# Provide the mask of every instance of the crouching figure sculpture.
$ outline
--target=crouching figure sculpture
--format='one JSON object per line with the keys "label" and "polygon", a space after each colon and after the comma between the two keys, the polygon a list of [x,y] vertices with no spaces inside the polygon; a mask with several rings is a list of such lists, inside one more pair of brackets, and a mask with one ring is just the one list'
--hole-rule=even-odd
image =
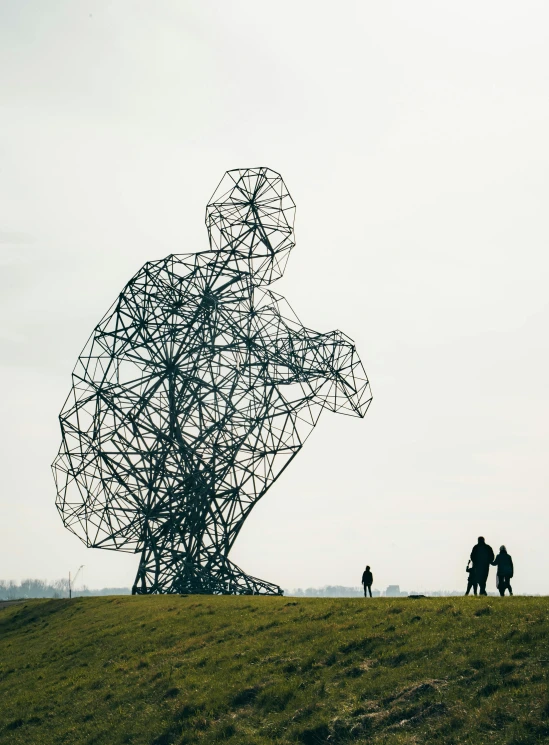
{"label": "crouching figure sculpture", "polygon": [[81,538],[87,546],[141,553],[133,593],[282,594],[278,586],[247,575],[227,558],[248,513],[298,453],[324,409],[364,417],[371,399],[367,378],[352,341],[339,331],[323,334],[304,328],[284,299],[268,288],[282,274],[293,243],[294,204],[279,173],[263,167],[226,172],[205,211],[210,248],[195,254],[174,254],[145,264],[130,281],[93,332],[74,369],[72,389],[60,415],[62,443],[53,467],[57,485],[57,506],[65,526]]}

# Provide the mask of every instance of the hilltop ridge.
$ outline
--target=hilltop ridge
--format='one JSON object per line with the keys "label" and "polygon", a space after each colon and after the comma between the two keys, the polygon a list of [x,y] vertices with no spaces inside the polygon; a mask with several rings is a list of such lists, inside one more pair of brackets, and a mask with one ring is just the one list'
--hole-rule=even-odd
{"label": "hilltop ridge", "polygon": [[549,737],[549,697],[546,690],[549,665],[549,601],[544,598],[491,598],[362,599],[176,596],[104,597],[23,601],[0,609],[0,742],[12,745],[35,743],[170,745],[232,741],[237,745],[344,743],[505,743],[512,744],[546,742]]}

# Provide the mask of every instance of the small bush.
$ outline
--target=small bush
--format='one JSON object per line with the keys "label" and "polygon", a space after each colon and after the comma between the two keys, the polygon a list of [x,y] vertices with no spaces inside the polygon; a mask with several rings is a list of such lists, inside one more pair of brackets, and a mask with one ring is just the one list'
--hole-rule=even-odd
{"label": "small bush", "polygon": [[242,690],[235,695],[233,697],[231,702],[233,707],[237,707],[249,705],[255,701],[257,697],[260,690],[259,686],[253,686]]}
{"label": "small bush", "polygon": [[314,727],[307,728],[298,733],[298,741],[304,745],[325,745],[330,734],[330,730],[327,724],[321,724]]}
{"label": "small bush", "polygon": [[474,616],[479,617],[491,614],[492,612],[492,607],[490,606],[486,606],[476,610],[474,613]]}

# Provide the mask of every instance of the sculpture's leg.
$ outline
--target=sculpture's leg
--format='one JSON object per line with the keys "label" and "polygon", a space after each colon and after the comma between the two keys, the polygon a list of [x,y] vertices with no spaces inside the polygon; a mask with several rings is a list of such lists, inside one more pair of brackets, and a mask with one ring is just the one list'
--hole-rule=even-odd
{"label": "sculpture's leg", "polygon": [[245,574],[239,567],[225,557],[212,551],[202,552],[202,557],[191,557],[180,549],[180,545],[166,544],[147,546],[142,551],[140,563],[132,590],[132,594],[178,593],[183,594],[241,594],[282,595],[283,591],[276,585]]}
{"label": "sculpture's leg", "polygon": [[221,594],[238,594],[261,595],[283,595],[283,591],[279,586],[245,574],[238,566],[229,560],[225,559],[222,568],[221,566],[214,576],[220,579],[226,590]]}

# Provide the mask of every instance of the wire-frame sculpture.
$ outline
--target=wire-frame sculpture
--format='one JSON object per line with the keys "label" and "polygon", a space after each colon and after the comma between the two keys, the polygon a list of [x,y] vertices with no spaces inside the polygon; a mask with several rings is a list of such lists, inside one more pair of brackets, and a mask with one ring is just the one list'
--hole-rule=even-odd
{"label": "wire-frame sculpture", "polygon": [[268,288],[283,272],[293,243],[294,204],[280,175],[265,167],[227,171],[206,208],[209,249],[195,254],[175,254],[144,264],[94,330],[74,369],[72,389],[60,415],[62,443],[53,466],[57,489],[57,507],[65,525],[89,546],[141,553],[133,593],[282,594],[280,587],[247,575],[227,557],[247,515],[301,449],[323,409],[364,417],[371,399],[367,378],[352,341],[339,331],[324,334],[305,329],[284,299]]}

